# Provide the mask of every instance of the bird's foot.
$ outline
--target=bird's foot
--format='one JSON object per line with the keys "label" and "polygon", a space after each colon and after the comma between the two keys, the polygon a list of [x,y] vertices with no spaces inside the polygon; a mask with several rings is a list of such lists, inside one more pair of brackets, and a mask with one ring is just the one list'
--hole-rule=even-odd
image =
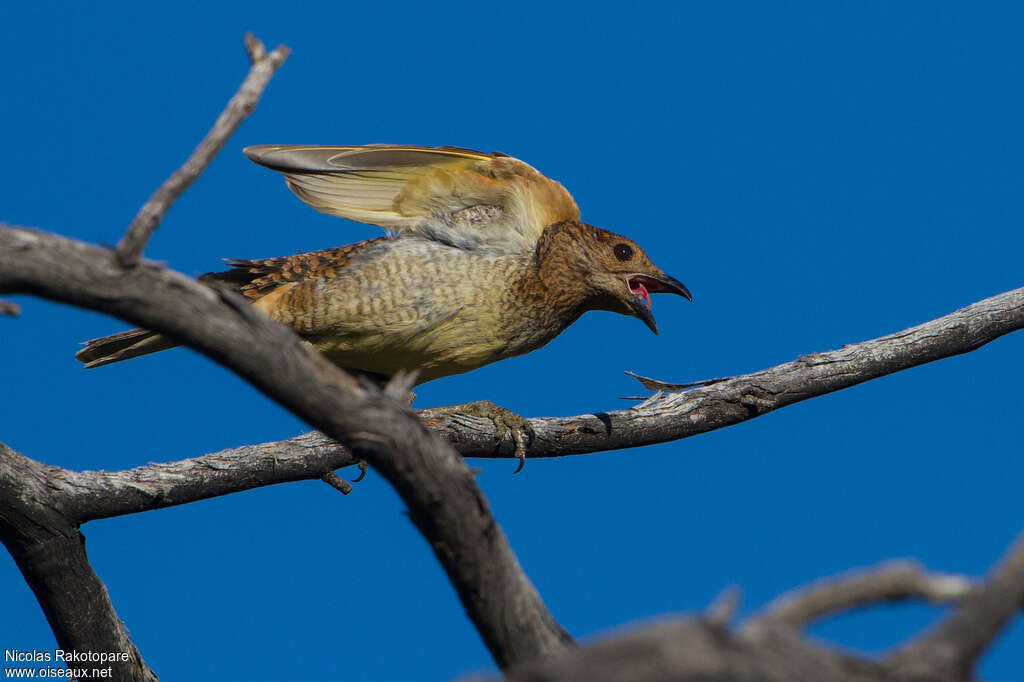
{"label": "bird's foot", "polygon": [[427,418],[460,415],[487,418],[491,419],[497,431],[497,437],[501,440],[510,436],[515,446],[514,454],[519,460],[519,464],[514,473],[519,473],[525,465],[527,445],[532,441],[535,436],[534,429],[527,419],[488,400],[481,400],[458,405],[424,409],[420,413],[420,417]]}

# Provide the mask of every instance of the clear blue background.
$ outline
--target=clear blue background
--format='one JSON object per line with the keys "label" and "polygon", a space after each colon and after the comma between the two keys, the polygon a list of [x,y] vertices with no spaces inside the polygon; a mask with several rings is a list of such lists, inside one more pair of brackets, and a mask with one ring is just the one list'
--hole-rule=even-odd
{"label": "clear blue background", "polygon": [[[141,203],[194,147],[246,73],[243,32],[295,50],[256,111],[200,181],[172,209],[146,254],[189,274],[219,269],[221,257],[265,257],[329,247],[375,235],[377,230],[317,214],[294,199],[277,176],[246,161],[239,149],[253,143],[420,143],[497,149],[526,160],[571,188],[588,222],[629,235],[694,292],[696,303],[658,296],[659,338],[634,319],[593,312],[540,352],[420,387],[420,407],[487,398],[529,416],[560,416],[626,407],[617,397],[643,392],[622,370],[678,381],[746,372],[909,327],[1023,283],[1024,69],[1018,3],[967,9],[958,3],[717,3],[713,6],[484,3],[7,3],[0,5],[2,165],[0,169],[0,218],[103,243],[115,243]],[[518,477],[510,461],[482,462],[479,480],[524,566],[558,620],[580,638],[657,614],[703,609],[727,584],[743,588],[745,612],[810,579],[894,557],[915,557],[934,569],[979,574],[991,566],[1022,528],[1021,357],[1024,335],[1017,334],[972,353],[801,404],[727,430],[657,447],[529,463]],[[290,484],[84,526],[90,557],[147,662],[166,680],[440,679],[493,665],[443,574],[387,484],[373,472],[346,498],[320,482]],[[116,320],[22,297],[23,317],[0,320],[0,440],[42,462],[78,469],[115,470],[295,435],[305,426],[212,362],[183,349],[87,373],[72,358],[78,342],[124,328]],[[878,653],[937,618],[939,609],[903,605],[842,618],[814,628],[816,638]],[[56,645],[32,595],[6,553],[0,559],[0,648],[48,649]],[[981,669],[992,680],[1021,678],[1024,629],[1019,623],[996,646]]]}

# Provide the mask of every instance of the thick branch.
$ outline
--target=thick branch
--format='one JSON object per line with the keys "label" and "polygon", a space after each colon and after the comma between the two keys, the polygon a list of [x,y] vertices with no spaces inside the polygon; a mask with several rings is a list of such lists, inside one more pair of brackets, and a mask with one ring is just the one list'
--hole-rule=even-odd
{"label": "thick branch", "polygon": [[161,333],[204,354],[238,374],[269,397],[364,458],[393,485],[409,509],[411,518],[431,545],[448,574],[467,611],[499,665],[503,667],[536,656],[563,652],[572,640],[554,620],[522,570],[466,464],[453,450],[428,432],[408,409],[393,397],[364,387],[302,342],[290,330],[263,315],[234,293],[210,289],[180,274],[147,262],[129,270],[121,269],[113,253],[62,237],[25,229],[0,227],[0,292],[28,293],[110,314]]}
{"label": "thick branch", "polygon": [[118,259],[123,266],[130,267],[137,264],[148,241],[170,207],[185,190],[202,174],[238,127],[255,109],[262,94],[275,72],[284,62],[291,51],[283,45],[268,53],[262,43],[251,34],[247,34],[245,40],[251,63],[251,69],[236,93],[219,116],[211,129],[183,166],[173,173],[141,208],[117,246]]}
{"label": "thick branch", "polygon": [[111,662],[115,679],[145,681],[157,680],[156,675],[146,666],[113,608],[107,590],[88,562],[85,549],[85,539],[78,530],[57,508],[46,469],[0,443],[0,539],[8,549],[28,584],[35,594],[61,648],[67,651],[125,653],[128,660]]}

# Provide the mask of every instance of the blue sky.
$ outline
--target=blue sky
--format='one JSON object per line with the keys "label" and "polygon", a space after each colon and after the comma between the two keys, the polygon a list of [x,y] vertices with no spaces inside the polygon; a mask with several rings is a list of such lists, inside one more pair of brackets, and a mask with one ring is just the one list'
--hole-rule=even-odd
{"label": "blue sky", "polygon": [[[657,297],[658,338],[635,319],[591,312],[542,351],[418,388],[420,407],[487,398],[527,416],[561,416],[626,407],[618,398],[640,390],[623,369],[676,382],[742,373],[905,328],[1022,284],[1024,59],[1018,35],[1024,12],[1014,2],[973,8],[953,3],[508,4],[250,3],[3,3],[0,24],[8,65],[0,71],[0,122],[5,134],[0,219],[103,243],[115,243],[141,203],[193,148],[246,73],[243,32],[294,49],[257,110],[198,183],[171,210],[146,254],[188,274],[219,269],[221,257],[265,257],[329,247],[373,236],[377,230],[316,213],[295,200],[277,176],[242,157],[243,145],[267,143],[359,144],[377,142],[448,144],[510,153],[562,182],[574,193],[586,221],[632,237],[694,293],[695,302]],[[656,447],[529,463],[518,477],[511,461],[482,461],[479,481],[522,563],[556,617],[578,638],[659,614],[703,609],[727,584],[743,588],[745,614],[783,591],[821,576],[894,557],[915,557],[934,569],[978,574],[989,568],[1021,529],[1021,362],[1024,339],[1019,333],[974,352],[811,401],[730,429]],[[90,557],[147,662],[165,679],[440,679],[493,665],[443,574],[387,484],[373,472],[346,498],[320,482],[290,484],[84,526]],[[78,342],[124,328],[118,320],[21,297],[22,318],[1,320],[0,439],[34,459],[65,467],[114,470],[296,435],[304,425],[208,360],[183,349],[86,373],[72,358]],[[939,616],[938,609],[902,605],[841,618],[814,628],[814,637],[877,653]],[[52,649],[53,636],[12,560],[0,557],[0,648]],[[1019,623],[990,652],[981,673],[994,680],[1020,677],[1024,629]]]}

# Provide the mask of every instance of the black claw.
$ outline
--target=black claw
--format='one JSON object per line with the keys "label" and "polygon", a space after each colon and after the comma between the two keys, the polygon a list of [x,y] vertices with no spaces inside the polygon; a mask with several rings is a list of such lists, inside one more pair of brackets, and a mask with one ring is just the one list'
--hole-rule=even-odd
{"label": "black claw", "polygon": [[357,483],[361,481],[365,478],[367,472],[368,466],[367,462],[364,460],[360,460],[357,464],[360,471],[359,476],[353,479],[351,483]]}
{"label": "black claw", "polygon": [[519,458],[519,464],[517,468],[513,473],[514,475],[520,473],[523,469],[525,465],[526,461],[526,456],[524,455]]}

